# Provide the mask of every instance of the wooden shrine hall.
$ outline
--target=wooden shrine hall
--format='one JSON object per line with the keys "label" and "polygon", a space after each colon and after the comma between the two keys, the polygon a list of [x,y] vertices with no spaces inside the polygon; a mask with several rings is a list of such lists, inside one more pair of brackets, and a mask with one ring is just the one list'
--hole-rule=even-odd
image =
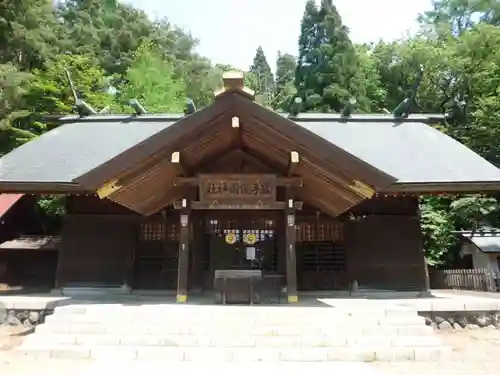
{"label": "wooden shrine hall", "polygon": [[61,194],[66,195],[66,212],[60,236],[55,284],[58,289],[85,287],[171,291],[184,303],[190,293],[212,293],[222,302],[251,302],[283,296],[289,303],[297,302],[300,290],[347,290],[356,285],[362,288],[427,291],[429,287],[421,235],[418,196],[422,194],[467,193],[500,190],[500,170],[461,144],[429,125],[434,119],[429,115],[350,115],[307,113],[292,115],[276,113],[256,103],[252,92],[243,86],[243,74],[230,73],[223,75],[224,86],[210,106],[184,114],[148,114],[143,110],[133,115],[97,115],[61,117],[61,125],[11,152],[0,159],[0,193]]}

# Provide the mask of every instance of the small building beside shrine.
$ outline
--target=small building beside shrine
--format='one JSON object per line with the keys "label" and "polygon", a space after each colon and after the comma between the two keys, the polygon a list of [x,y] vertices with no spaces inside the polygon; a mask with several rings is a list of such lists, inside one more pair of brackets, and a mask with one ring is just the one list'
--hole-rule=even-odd
{"label": "small building beside shrine", "polygon": [[473,231],[462,231],[458,232],[460,240],[460,252],[462,257],[465,258],[470,257],[470,264],[472,269],[486,270],[498,274],[496,278],[499,278],[500,272],[500,229],[487,227],[482,227]]}
{"label": "small building beside shrine", "polygon": [[223,88],[211,105],[189,114],[155,114],[68,116],[61,119],[61,125],[0,158],[0,192],[22,194],[66,194],[66,215],[58,240],[58,260],[55,282],[58,289],[83,287],[173,291],[182,303],[190,293],[212,293],[217,271],[259,271],[263,282],[280,280],[278,290],[285,293],[289,302],[295,302],[301,290],[348,290],[355,284],[362,288],[427,291],[429,287],[421,235],[418,196],[424,194],[487,192],[500,190],[500,170],[463,145],[429,125],[436,118],[426,114],[403,116],[372,114],[349,115],[309,113],[291,115],[275,113],[256,103],[251,92],[243,87],[243,77],[226,75]]}

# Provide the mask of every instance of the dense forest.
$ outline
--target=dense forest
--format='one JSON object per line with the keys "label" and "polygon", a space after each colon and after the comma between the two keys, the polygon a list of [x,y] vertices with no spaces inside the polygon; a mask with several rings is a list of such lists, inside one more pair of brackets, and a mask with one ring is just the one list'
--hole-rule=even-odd
{"label": "dense forest", "polygon": [[[297,96],[302,98],[304,111],[339,112],[351,98],[357,99],[357,112],[377,112],[392,111],[412,89],[422,66],[425,71],[418,91],[411,103],[413,112],[453,113],[452,120],[439,124],[439,129],[470,147],[496,165],[500,166],[500,3],[496,0],[435,0],[431,10],[419,16],[420,28],[419,34],[392,42],[376,42],[361,45],[353,43],[332,0],[323,0],[319,3],[312,0],[306,3],[297,50],[280,52],[273,70],[262,48],[257,46],[255,57],[246,74],[247,85],[256,91],[257,101],[277,111],[288,111]],[[228,65],[215,64],[195,52],[197,39],[166,20],[152,20],[142,11],[114,0],[68,0],[55,3],[51,0],[25,0],[0,2],[0,156],[56,126],[47,116],[74,113],[74,99],[65,75],[65,68],[70,72],[80,97],[98,111],[121,113],[132,112],[128,105],[129,99],[136,98],[151,112],[181,112],[188,97],[200,108],[213,101],[213,92],[221,85],[221,72],[234,68]],[[456,258],[454,230],[500,225],[500,208],[495,196],[436,196],[421,198],[421,214],[428,262],[433,265],[450,265]],[[59,213],[45,197],[40,202],[42,208]]]}

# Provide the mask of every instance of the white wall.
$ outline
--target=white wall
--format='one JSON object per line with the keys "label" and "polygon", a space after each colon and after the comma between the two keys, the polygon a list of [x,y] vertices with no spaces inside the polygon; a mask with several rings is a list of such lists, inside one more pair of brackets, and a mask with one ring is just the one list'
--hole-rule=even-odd
{"label": "white wall", "polygon": [[488,269],[496,272],[500,272],[497,259],[500,255],[496,253],[492,254],[485,253],[478,249],[475,245],[469,243],[462,246],[462,254],[472,254],[473,265],[474,269]]}

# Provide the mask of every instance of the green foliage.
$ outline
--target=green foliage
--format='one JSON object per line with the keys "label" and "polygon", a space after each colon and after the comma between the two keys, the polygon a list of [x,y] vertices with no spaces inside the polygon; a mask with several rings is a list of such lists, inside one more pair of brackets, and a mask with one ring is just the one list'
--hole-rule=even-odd
{"label": "green foliage", "polygon": [[138,99],[143,106],[150,112],[182,112],[186,99],[185,95],[186,88],[182,80],[176,78],[175,69],[172,63],[165,59],[155,46],[150,43],[146,43],[139,47],[134,56],[134,60],[125,75],[126,84],[120,89],[119,95],[126,103],[131,99]]}
{"label": "green foliage", "polygon": [[452,232],[454,228],[449,211],[449,201],[445,199],[432,197],[424,199],[420,204],[421,216],[421,225],[423,237],[423,245],[428,264],[433,265],[438,265],[444,263],[446,254],[455,243],[456,238]]}
{"label": "green foliage", "polygon": [[342,20],[336,8],[330,0],[323,0],[319,8],[312,2],[308,2],[302,23],[302,30],[299,42],[299,61],[297,71],[296,83],[299,94],[303,99],[307,109],[325,112],[333,111],[340,112],[344,107],[351,97],[355,97],[361,110],[368,110],[369,102],[367,98],[360,64],[356,50],[350,39],[347,27],[343,25]]}
{"label": "green foliage", "polygon": [[22,70],[27,70],[36,68],[40,68],[51,54],[57,53],[57,49],[60,44],[58,37],[60,30],[60,25],[57,21],[54,11],[54,4],[52,0],[39,0],[5,1],[0,2],[0,64],[12,63]]}
{"label": "green foliage", "polygon": [[270,67],[268,63],[264,52],[261,46],[259,46],[256,51],[254,59],[249,71],[254,77],[254,81],[251,88],[255,91],[256,95],[260,97],[260,101],[265,105],[269,105],[271,104],[275,86],[274,77]]}
{"label": "green foliage", "polygon": [[66,212],[66,196],[43,196],[38,199],[37,204],[41,210],[43,214],[52,217],[59,217],[63,216]]}
{"label": "green foliage", "polygon": [[98,110],[112,104],[113,97],[109,90],[109,86],[110,78],[105,76],[105,72],[96,62],[92,57],[84,55],[64,55],[58,56],[43,69],[37,69],[33,70],[34,77],[28,91],[25,96],[27,109],[32,113],[33,119],[40,120],[42,115],[63,115],[73,112],[74,100],[64,69],[67,69],[70,73],[79,97]]}
{"label": "green foliage", "polygon": [[496,26],[500,26],[500,3],[495,0],[432,0],[432,10],[426,12],[420,16],[420,21],[426,30],[436,35],[441,36],[451,33],[456,35],[460,35],[469,30],[480,22],[488,23]]}
{"label": "green foliage", "polygon": [[483,226],[490,226],[492,214],[499,210],[499,206],[497,200],[492,197],[483,197],[476,195],[465,196],[452,202],[450,206],[450,213],[456,217],[454,217],[456,225],[465,230],[476,229]]}
{"label": "green foliage", "polygon": [[283,111],[288,112],[291,104],[297,93],[294,82],[296,66],[297,66],[295,57],[289,54],[278,52],[278,55],[276,65],[276,80],[274,97],[273,102],[273,108]]}
{"label": "green foliage", "polygon": [[31,74],[23,72],[19,72],[17,68],[9,64],[7,65],[0,65],[0,154],[2,155],[16,147],[34,138],[35,134],[23,124],[23,120],[27,117],[28,113],[24,108],[25,104],[24,97],[28,83],[31,78]]}

